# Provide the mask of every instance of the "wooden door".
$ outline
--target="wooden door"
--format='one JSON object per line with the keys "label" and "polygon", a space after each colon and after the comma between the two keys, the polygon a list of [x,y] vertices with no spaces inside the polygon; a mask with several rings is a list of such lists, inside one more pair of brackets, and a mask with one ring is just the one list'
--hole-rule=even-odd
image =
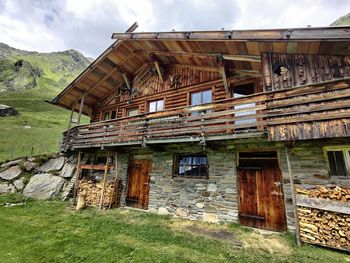
{"label": "wooden door", "polygon": [[238,168],[239,178],[239,187],[240,191],[239,200],[239,216],[241,224],[252,227],[276,231],[281,231],[286,230],[286,221],[282,182],[282,178],[277,159],[255,159],[253,160],[248,160],[240,161],[240,167]]}
{"label": "wooden door", "polygon": [[148,209],[149,195],[149,185],[150,175],[152,164],[152,160],[131,160],[128,171],[128,187],[126,201],[126,205],[132,207],[144,209]]}

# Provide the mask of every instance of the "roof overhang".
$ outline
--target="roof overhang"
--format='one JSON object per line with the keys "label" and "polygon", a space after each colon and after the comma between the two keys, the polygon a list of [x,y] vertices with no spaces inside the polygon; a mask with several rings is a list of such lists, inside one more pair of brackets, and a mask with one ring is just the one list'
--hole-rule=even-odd
{"label": "roof overhang", "polygon": [[112,38],[117,40],[109,47],[87,68],[54,99],[51,103],[67,109],[78,111],[80,99],[84,96],[84,102],[83,113],[90,116],[94,107],[101,104],[107,98],[116,93],[125,82],[127,76],[132,77],[141,68],[148,63],[192,65],[212,70],[220,67],[220,59],[228,61],[230,67],[238,71],[245,72],[252,71],[256,72],[261,70],[260,54],[264,52],[309,54],[334,55],[350,55],[350,26],[334,27],[280,29],[256,30],[210,31],[162,32],[131,32],[136,28],[134,24],[127,33],[113,33]]}

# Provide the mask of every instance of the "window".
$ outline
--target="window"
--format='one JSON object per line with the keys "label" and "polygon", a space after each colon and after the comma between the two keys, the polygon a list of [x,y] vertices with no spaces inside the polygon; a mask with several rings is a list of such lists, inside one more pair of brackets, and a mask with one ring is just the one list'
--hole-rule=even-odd
{"label": "window", "polygon": [[[191,93],[191,105],[194,106],[198,105],[212,102],[212,91],[210,90],[206,90],[204,91],[203,91]],[[212,111],[208,109],[206,110],[192,112],[192,115],[196,116],[203,112],[204,113],[208,113]]]}
{"label": "window", "polygon": [[349,176],[350,174],[350,147],[341,147],[343,148],[337,147],[332,148],[330,147],[326,147],[326,154],[328,161],[330,176]]}
{"label": "window", "polygon": [[[232,97],[235,98],[239,98],[244,97],[248,95],[254,94],[254,83],[248,83],[250,84],[246,84],[235,86],[233,87],[232,92]],[[234,109],[239,111],[235,113],[235,117],[243,117],[248,115],[252,115],[256,114],[256,110],[243,110],[247,108],[252,108],[256,106],[257,105],[254,102],[250,103],[241,104],[234,106]],[[254,123],[257,121],[256,118],[251,118],[247,117],[250,119],[235,120],[235,124],[243,124]]]}
{"label": "window", "polygon": [[131,116],[129,117],[133,116],[138,115],[138,109],[136,108],[134,109],[129,109],[127,112],[127,116]]}
{"label": "window", "polygon": [[104,115],[104,120],[109,120],[110,118],[110,113],[109,112],[105,112]]}
{"label": "window", "polygon": [[181,156],[177,156],[175,166],[175,175],[181,177],[206,178],[208,177],[208,173],[207,156],[205,155],[179,155]]}
{"label": "window", "polygon": [[153,112],[162,111],[164,108],[164,100],[159,100],[155,101],[149,102],[149,112]]}
{"label": "window", "polygon": [[111,111],[111,119],[116,119],[116,111],[114,110],[115,111]]}

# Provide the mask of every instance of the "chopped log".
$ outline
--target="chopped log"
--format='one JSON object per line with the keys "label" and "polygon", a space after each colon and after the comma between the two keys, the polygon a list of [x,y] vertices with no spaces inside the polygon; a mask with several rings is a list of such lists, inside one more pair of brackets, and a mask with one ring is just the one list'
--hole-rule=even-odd
{"label": "chopped log", "polygon": [[347,197],[349,193],[350,189],[337,186],[333,187],[318,186],[312,189],[297,188],[296,202],[300,228],[300,235],[301,241],[318,245],[335,248],[347,251],[350,251],[350,203]]}
{"label": "chopped log", "polygon": [[[86,193],[85,199],[86,201],[86,205],[91,206],[99,206],[100,202],[101,199],[100,199],[102,191],[102,184],[100,183],[95,183],[91,180],[83,179],[79,182],[79,190],[78,194],[80,195],[81,194]],[[104,207],[108,207],[110,200],[112,197],[113,186],[114,182],[110,181],[111,182],[106,182],[105,189],[104,197],[102,205]]]}

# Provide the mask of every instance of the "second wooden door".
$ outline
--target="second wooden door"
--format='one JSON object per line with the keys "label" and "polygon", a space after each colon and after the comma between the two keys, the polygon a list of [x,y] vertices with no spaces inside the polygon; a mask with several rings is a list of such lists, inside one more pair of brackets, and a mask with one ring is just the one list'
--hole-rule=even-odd
{"label": "second wooden door", "polygon": [[282,185],[282,178],[277,159],[256,159],[254,160],[245,160],[240,162],[240,167],[238,168],[239,176],[240,201],[239,208],[239,216],[241,224],[253,227],[277,231],[282,231],[286,229],[286,221],[284,201]]}

